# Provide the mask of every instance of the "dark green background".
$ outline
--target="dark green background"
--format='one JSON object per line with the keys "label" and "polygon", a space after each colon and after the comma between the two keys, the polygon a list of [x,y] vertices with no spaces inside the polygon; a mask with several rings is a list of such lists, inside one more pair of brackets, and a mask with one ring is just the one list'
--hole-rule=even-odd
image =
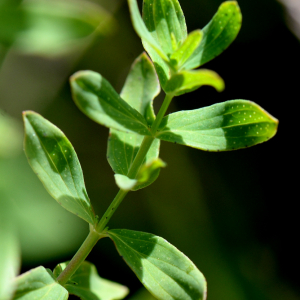
{"label": "dark green background", "polygon": [[[297,137],[296,130],[300,59],[300,43],[287,27],[282,6],[274,0],[239,0],[243,18],[242,30],[234,43],[221,55],[203,67],[217,71],[225,81],[226,87],[225,92],[219,93],[209,87],[203,87],[195,92],[178,97],[173,102],[169,111],[193,109],[232,99],[248,99],[259,104],[280,121],[278,134],[269,142],[244,150],[220,153],[209,153],[165,142],[161,146],[161,157],[169,166],[162,170],[159,179],[149,188],[129,194],[110,222],[110,228],[124,228],[149,232],[162,236],[190,257],[208,279],[208,300],[300,299],[299,278],[299,247],[297,243],[299,236],[299,215],[296,204],[299,197],[297,191]],[[106,160],[106,152],[108,129],[94,123],[82,114],[75,106],[71,99],[68,77],[77,70],[90,69],[98,72],[108,79],[119,93],[133,60],[143,51],[141,43],[131,25],[126,1],[96,1],[111,11],[117,25],[113,34],[106,36],[100,35],[92,42],[59,57],[49,58],[33,55],[23,55],[20,50],[10,49],[0,71],[0,108],[21,123],[21,112],[28,109],[36,111],[58,126],[68,137],[76,150],[83,169],[88,192],[96,211],[100,215],[104,212],[117,191],[112,171]],[[59,262],[70,259],[83,240],[88,230],[88,226],[61,208],[44,192],[41,184],[30,169],[20,146],[19,153],[9,158],[0,158],[0,191],[3,201],[10,201],[14,211],[11,216],[20,222],[20,237],[23,255],[22,272],[41,264],[52,268]],[[118,255],[110,240],[100,240],[88,259],[95,263],[101,276],[125,284],[134,292],[141,287],[139,281]],[[187,21],[188,31],[203,27],[211,18],[222,1],[216,0],[180,0]],[[161,95],[155,102],[156,112],[162,99]]]}

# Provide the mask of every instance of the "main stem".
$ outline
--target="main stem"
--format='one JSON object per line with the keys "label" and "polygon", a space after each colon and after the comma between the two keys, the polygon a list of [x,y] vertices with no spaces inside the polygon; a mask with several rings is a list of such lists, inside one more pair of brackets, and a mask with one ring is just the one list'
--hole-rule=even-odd
{"label": "main stem", "polygon": [[[116,196],[104,214],[99,222],[96,226],[96,228],[92,227],[88,236],[80,248],[67,266],[57,279],[58,282],[63,286],[76,271],[80,265],[86,258],[100,238],[106,236],[102,233],[110,219],[127,194],[129,192],[120,189]],[[134,179],[137,175],[139,170],[155,138],[155,134],[166,112],[171,101],[174,96],[173,94],[166,94],[164,101],[154,122],[150,130],[151,136],[145,136],[137,154],[128,172],[127,177]]]}

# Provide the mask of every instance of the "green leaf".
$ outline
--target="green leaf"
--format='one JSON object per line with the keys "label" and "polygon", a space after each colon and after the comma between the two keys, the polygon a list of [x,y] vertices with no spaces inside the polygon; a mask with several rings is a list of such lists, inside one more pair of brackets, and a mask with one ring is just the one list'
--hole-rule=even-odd
{"label": "green leaf", "polygon": [[128,230],[111,230],[106,233],[113,241],[119,253],[134,272],[142,283],[157,299],[164,300],[176,299],[185,300],[206,299],[206,282],[204,276],[186,256],[163,238],[147,233]]}
{"label": "green leaf", "polygon": [[168,61],[168,57],[161,47],[157,42],[152,36],[145,25],[145,24],[140,14],[139,8],[136,0],[128,0],[128,4],[129,6],[132,23],[135,30],[142,40],[146,41],[159,56],[163,59],[167,61]]}
{"label": "green leaf", "polygon": [[51,271],[40,266],[25,273],[17,277],[16,281],[17,287],[15,295],[13,299],[15,300],[19,299],[20,300],[45,299],[66,300],[68,299],[68,292],[66,289],[56,282]]}
{"label": "green leaf", "polygon": [[143,19],[148,30],[156,41],[161,47],[165,53],[169,56],[183,43],[187,36],[187,30],[184,15],[181,9],[179,2],[176,0],[144,0],[143,5]]}
{"label": "green leaf", "polygon": [[[100,277],[97,272],[96,267],[92,264],[86,261],[80,265],[80,266],[75,273],[71,277],[64,287],[68,290],[69,293],[75,295],[79,297],[83,300],[110,300],[121,299],[125,298],[129,291],[127,287]],[[57,278],[61,272],[65,269],[69,262],[65,262],[60,264],[55,267],[54,272],[54,276]]]}
{"label": "green leaf", "polygon": [[147,123],[144,117],[136,110],[120,97],[107,80],[97,73],[92,71],[79,71],[72,76],[70,81],[74,100],[79,109],[89,117],[96,122],[107,127],[127,132],[135,132],[144,135],[150,135]]}
{"label": "green leaf", "polygon": [[18,235],[13,217],[11,204],[6,197],[5,198],[1,192],[0,205],[0,244],[1,242],[0,250],[0,300],[10,300],[12,296],[15,289],[14,279],[17,274],[19,270],[20,262],[20,255],[19,250]]}
{"label": "green leaf", "polygon": [[138,173],[137,178],[137,183],[133,188],[134,191],[141,189],[149,185],[155,181],[159,175],[161,167],[166,167],[166,163],[161,160],[162,159],[156,158],[142,165]]}
{"label": "green leaf", "polygon": [[[143,52],[134,62],[121,93],[121,97],[130,105],[143,115],[150,126],[154,122],[155,116],[153,109],[153,99],[159,94],[160,90],[158,79],[153,64]],[[125,175],[127,175],[130,167],[138,151],[143,139],[143,136],[133,133],[127,133],[111,129],[109,138],[107,155],[108,161],[115,173]],[[159,151],[160,141],[155,139],[146,157],[145,162],[147,162],[158,157]]]}
{"label": "green leaf", "polygon": [[135,179],[131,179],[124,175],[118,174],[116,174],[114,175],[116,183],[119,188],[123,190],[128,191],[132,190],[135,185],[137,184],[137,180]]}
{"label": "green leaf", "polygon": [[259,106],[253,102],[245,100],[232,100],[226,102],[215,104],[211,106],[194,110],[177,112],[164,117],[156,137],[166,141],[177,143],[208,151],[219,151],[234,150],[249,147],[266,141],[273,137],[276,133],[278,125],[278,121]]}
{"label": "green leaf", "polygon": [[170,60],[171,64],[178,69],[186,62],[188,58],[192,55],[199,45],[201,41],[203,34],[201,30],[195,30],[189,34],[187,38],[177,50],[171,55]]}
{"label": "green leaf", "polygon": [[23,116],[25,127],[25,138],[24,142],[25,152],[30,165],[41,181],[46,189],[53,198],[67,210],[77,215],[89,223],[94,224],[95,220],[95,215],[86,191],[81,167],[77,156],[73,147],[61,130],[38,114],[30,111],[23,112]]}
{"label": "green leaf", "polygon": [[199,46],[195,51],[190,57],[184,65],[184,69],[193,69],[198,67],[202,65],[211,60],[223,52],[233,41],[236,37],[241,27],[242,17],[237,1],[228,1],[223,3],[222,3],[217,12],[212,19],[203,29],[203,38]]}
{"label": "green leaf", "polygon": [[174,75],[167,83],[165,89],[166,93],[173,93],[178,96],[195,90],[204,85],[209,85],[214,87],[219,92],[223,90],[225,86],[224,82],[220,76],[216,73],[210,70],[200,69],[201,70],[182,71]]}

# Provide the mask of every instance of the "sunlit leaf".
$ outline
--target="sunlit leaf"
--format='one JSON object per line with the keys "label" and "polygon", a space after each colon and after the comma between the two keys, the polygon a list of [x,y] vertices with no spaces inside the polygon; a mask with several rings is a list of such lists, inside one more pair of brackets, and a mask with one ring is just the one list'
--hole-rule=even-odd
{"label": "sunlit leaf", "polygon": [[157,42],[152,36],[145,25],[140,13],[137,2],[136,0],[128,0],[128,3],[130,11],[131,18],[133,25],[134,28],[136,32],[140,37],[140,38],[148,43],[162,59],[168,61],[168,58],[166,54],[161,47]]}
{"label": "sunlit leaf", "polygon": [[178,69],[182,66],[193,53],[196,50],[200,43],[203,35],[201,30],[195,30],[189,34],[187,38],[177,50],[171,55],[170,60],[171,64]]}
{"label": "sunlit leaf", "polygon": [[150,135],[147,123],[145,119],[137,110],[133,108],[125,101],[120,97],[107,80],[103,78],[100,74],[92,71],[79,71],[72,76],[70,81],[74,100],[79,109],[89,117],[96,122],[107,127],[128,132],[135,132],[144,135]]}
{"label": "sunlit leaf", "polygon": [[[160,91],[159,83],[152,63],[146,55],[147,54],[142,54],[134,62],[121,93],[121,97],[130,105],[143,115],[149,125],[153,123],[155,117],[153,109],[153,99],[157,96]],[[143,139],[143,136],[133,133],[127,133],[111,129],[109,138],[107,155],[108,161],[115,173],[125,175],[127,175],[130,167],[138,151]],[[146,156],[145,162],[147,162],[158,157],[160,143],[158,139],[155,139],[149,151]]]}
{"label": "sunlit leaf", "polygon": [[278,120],[273,117],[256,104],[250,101],[244,100],[233,100],[221,103],[207,107],[189,111],[182,111],[171,114],[164,118],[157,134],[157,138],[167,141],[181,144],[208,151],[221,151],[232,150],[249,147],[266,141],[273,137],[276,133],[278,125]]}
{"label": "sunlit leaf", "polygon": [[[80,266],[74,274],[64,286],[68,291],[71,294],[75,295],[79,297],[83,300],[114,300],[121,299],[125,298],[129,291],[127,287],[100,277],[97,272],[96,267],[92,264],[86,261],[80,265]],[[54,272],[54,276],[57,278],[61,272],[65,269],[68,263],[66,262],[60,264],[55,267]]]}
{"label": "sunlit leaf", "polygon": [[130,191],[136,185],[137,181],[136,179],[131,179],[124,175],[120,174],[116,174],[114,175],[117,186],[121,189],[126,191]]}
{"label": "sunlit leaf", "polygon": [[198,70],[184,71],[179,72],[172,77],[167,83],[165,89],[166,93],[173,93],[178,96],[195,90],[204,85],[208,85],[214,87],[216,90],[221,91],[224,89],[224,82],[220,76],[216,73],[210,70],[202,69]]}
{"label": "sunlit leaf", "polygon": [[26,156],[33,170],[37,175],[51,196],[67,210],[77,215],[89,223],[94,224],[95,218],[91,204],[86,191],[81,167],[75,151],[73,147],[61,130],[38,114],[27,110],[23,115],[25,127],[25,139],[24,143]]}
{"label": "sunlit leaf", "polygon": [[196,267],[185,255],[172,245],[162,238],[152,234],[128,230],[111,230],[106,233],[113,240],[118,251],[125,261],[134,272],[145,287],[158,299],[164,300],[177,299],[185,300],[206,299],[206,282],[204,276]]}
{"label": "sunlit leaf", "polygon": [[44,267],[40,266],[25,273],[17,277],[16,282],[17,287],[15,295],[13,299],[16,300],[50,299],[61,300],[68,300],[68,292],[66,289],[56,282],[54,277],[52,273],[49,269],[45,269]]}
{"label": "sunlit leaf", "polygon": [[242,16],[237,1],[228,1],[223,3],[222,3],[217,12],[212,19],[203,29],[203,38],[199,46],[187,61],[184,65],[184,69],[193,69],[198,67],[202,65],[211,60],[223,52],[232,42],[236,37],[239,31],[241,26]]}

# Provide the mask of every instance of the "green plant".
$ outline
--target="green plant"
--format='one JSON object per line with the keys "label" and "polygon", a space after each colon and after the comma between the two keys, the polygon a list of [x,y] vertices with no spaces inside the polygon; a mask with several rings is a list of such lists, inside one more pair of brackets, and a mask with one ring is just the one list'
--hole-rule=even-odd
{"label": "green plant", "polygon": [[[71,261],[60,264],[52,271],[40,266],[16,278],[16,290],[14,299],[67,299],[70,292],[84,299],[120,299],[126,296],[128,291],[125,287],[108,281],[99,277],[94,266],[85,260],[95,244],[104,237],[109,237],[114,243],[119,253],[149,291],[158,299],[206,299],[206,282],[204,276],[186,256],[162,238],[148,233],[122,229],[108,229],[107,224],[128,192],[144,188],[153,183],[159,175],[160,169],[166,165],[159,157],[160,139],[208,151],[224,151],[245,148],[266,141],[275,135],[277,129],[278,121],[253,102],[245,100],[233,100],[190,111],[182,111],[166,115],[169,104],[174,97],[193,91],[203,85],[209,85],[222,92],[225,83],[215,72],[203,69],[193,70],[219,55],[234,40],[241,26],[241,14],[236,1],[224,2],[208,25],[202,30],[197,30],[187,34],[184,16],[177,0],[143,0],[143,20],[140,14],[136,0],[128,0],[133,25],[151,59],[144,53],[139,56],[134,63],[120,95],[113,88],[100,74],[90,71],[79,71],[71,77],[71,87],[74,100],[79,109],[96,122],[110,128],[110,134],[107,153],[108,161],[115,173],[115,181],[120,190],[102,217],[98,218],[95,214],[86,190],[79,161],[71,144],[62,132],[55,126],[38,114],[30,111],[24,112],[25,134],[24,148],[30,165],[54,199],[65,208],[88,222],[90,227],[90,233]],[[156,117],[152,105],[153,99],[160,93],[160,87],[165,91],[165,99]]]}

